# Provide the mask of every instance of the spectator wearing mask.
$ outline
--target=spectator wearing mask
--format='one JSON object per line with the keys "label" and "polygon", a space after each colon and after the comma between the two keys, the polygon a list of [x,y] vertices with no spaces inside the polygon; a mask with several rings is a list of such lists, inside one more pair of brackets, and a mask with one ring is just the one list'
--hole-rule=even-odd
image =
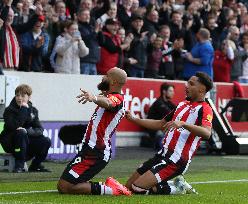
{"label": "spectator wearing mask", "polygon": [[48,51],[49,39],[50,41],[48,34],[42,29],[44,25],[45,17],[40,15],[38,20],[30,31],[25,33],[20,36],[20,42],[22,49],[22,62],[19,70],[22,71],[27,71],[42,72],[43,70],[43,57],[47,56]]}
{"label": "spectator wearing mask", "polygon": [[78,32],[78,27],[77,23],[70,21],[66,21],[63,35],[58,36],[55,44],[54,49],[57,55],[56,58],[56,67],[55,72],[57,73],[76,74],[80,74],[80,57],[84,57],[84,56],[88,55],[89,51],[81,37],[81,35],[79,31]]}
{"label": "spectator wearing mask", "polygon": [[209,42],[210,35],[209,31],[205,28],[201,28],[196,35],[198,43],[193,47],[191,51],[186,53],[185,55],[186,63],[185,61],[184,72],[184,79],[186,80],[193,76],[198,72],[204,72],[208,74],[212,79],[213,77],[213,67],[212,67],[214,56],[214,50],[210,41]]}
{"label": "spectator wearing mask", "polygon": [[82,39],[85,43],[85,44],[89,49],[89,54],[82,58],[80,58],[80,73],[83,74],[93,75],[97,75],[97,71],[96,66],[97,63],[100,59],[100,52],[99,45],[97,37],[97,29],[90,25],[90,10],[86,9],[85,9],[78,11],[78,17],[77,15],[78,20],[78,24],[80,33],[81,33]]}

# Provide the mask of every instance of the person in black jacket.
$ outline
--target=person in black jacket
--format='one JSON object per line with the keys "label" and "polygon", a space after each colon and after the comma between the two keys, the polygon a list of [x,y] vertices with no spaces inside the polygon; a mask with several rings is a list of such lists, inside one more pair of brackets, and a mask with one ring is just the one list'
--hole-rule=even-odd
{"label": "person in black jacket", "polygon": [[12,100],[9,106],[5,109],[3,117],[4,117],[4,128],[1,134],[0,141],[4,150],[9,153],[12,153],[15,158],[15,167],[14,172],[19,173],[23,172],[24,162],[33,158],[31,165],[29,167],[29,171],[48,172],[49,170],[45,169],[41,164],[45,159],[47,155],[49,149],[51,145],[51,140],[47,137],[43,136],[43,129],[40,123],[38,115],[38,110],[34,107],[30,101],[30,97],[32,93],[32,90],[30,86],[24,84],[18,86],[15,91],[15,96]]}
{"label": "person in black jacket", "polygon": [[[160,87],[160,97],[153,103],[148,112],[148,114],[147,118],[150,119],[160,120],[161,119],[166,115],[167,115],[176,108],[176,106],[171,100],[173,99],[174,95],[174,86],[166,83],[162,83]],[[154,141],[153,145],[154,144],[155,149],[160,149],[162,146],[162,140],[164,136],[164,134],[162,131],[158,131],[148,130],[148,131],[150,138]]]}

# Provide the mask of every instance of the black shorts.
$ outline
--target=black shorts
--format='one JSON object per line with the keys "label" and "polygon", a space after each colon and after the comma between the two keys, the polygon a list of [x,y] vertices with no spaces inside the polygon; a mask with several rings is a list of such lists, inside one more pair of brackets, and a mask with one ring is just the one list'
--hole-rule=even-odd
{"label": "black shorts", "polygon": [[69,183],[76,184],[89,181],[91,179],[103,169],[104,169],[108,162],[104,161],[101,155],[96,151],[88,147],[86,147],[81,150],[67,166],[64,171],[61,177],[61,179],[68,181]]}
{"label": "black shorts", "polygon": [[141,165],[137,170],[137,172],[141,175],[145,173],[145,172],[149,170],[154,174],[157,179],[158,183],[162,182],[163,181],[167,181],[181,174],[187,170],[187,165],[185,164],[176,164],[167,158],[163,157],[159,155],[155,155],[154,157],[148,160]]}

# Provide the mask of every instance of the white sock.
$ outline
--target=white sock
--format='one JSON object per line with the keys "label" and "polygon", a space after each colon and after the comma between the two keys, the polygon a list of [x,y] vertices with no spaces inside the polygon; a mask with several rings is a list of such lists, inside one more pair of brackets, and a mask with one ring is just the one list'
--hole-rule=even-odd
{"label": "white sock", "polygon": [[105,185],[101,185],[101,195],[113,195],[113,191],[112,188]]}

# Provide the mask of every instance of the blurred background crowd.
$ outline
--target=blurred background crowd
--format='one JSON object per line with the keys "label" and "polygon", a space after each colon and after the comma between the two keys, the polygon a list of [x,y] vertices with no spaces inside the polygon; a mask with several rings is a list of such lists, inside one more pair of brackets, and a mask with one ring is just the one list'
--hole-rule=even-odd
{"label": "blurred background crowd", "polygon": [[0,69],[3,75],[3,70],[11,70],[39,72],[49,72],[75,74],[87,74],[91,75],[104,74],[112,67],[117,66],[125,69],[130,77],[175,79],[186,80],[199,71],[207,72],[216,82],[228,82],[239,80],[243,82],[248,81],[248,1],[244,0],[118,0],[114,1],[110,0],[1,0],[0,5]]}

